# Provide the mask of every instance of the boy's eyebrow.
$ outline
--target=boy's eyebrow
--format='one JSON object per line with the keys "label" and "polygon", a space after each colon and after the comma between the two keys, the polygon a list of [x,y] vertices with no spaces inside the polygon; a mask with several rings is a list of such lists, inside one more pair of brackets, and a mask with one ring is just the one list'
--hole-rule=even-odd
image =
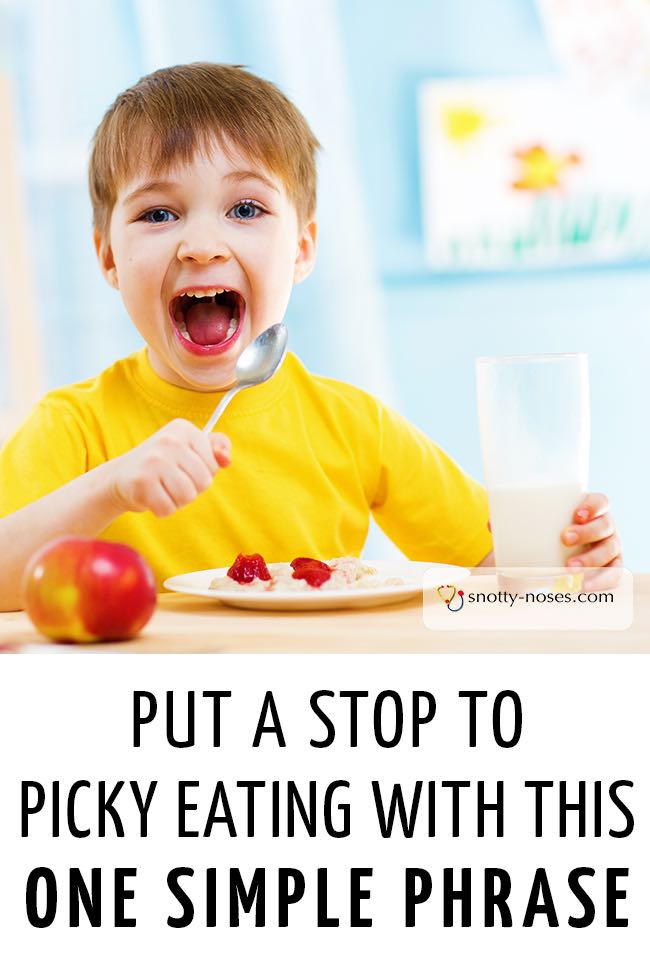
{"label": "boy's eyebrow", "polygon": [[169,181],[154,180],[143,184],[130,193],[123,201],[123,206],[128,204],[138,197],[147,193],[147,192],[162,191],[171,189],[179,184]]}
{"label": "boy's eyebrow", "polygon": [[279,188],[273,181],[259,172],[251,170],[247,170],[243,171],[234,171],[227,174],[224,178],[230,182],[242,182],[249,179],[254,179],[263,182],[267,187],[276,192],[279,193]]}
{"label": "boy's eyebrow", "polygon": [[[179,183],[172,181],[151,180],[138,187],[127,196],[123,201],[123,205],[127,205],[140,196],[150,192],[155,192],[169,190],[181,185]],[[255,179],[263,183],[274,192],[279,193],[279,189],[275,183],[261,173],[252,170],[248,171],[234,171],[227,174],[224,179],[230,182],[242,182],[248,179]]]}

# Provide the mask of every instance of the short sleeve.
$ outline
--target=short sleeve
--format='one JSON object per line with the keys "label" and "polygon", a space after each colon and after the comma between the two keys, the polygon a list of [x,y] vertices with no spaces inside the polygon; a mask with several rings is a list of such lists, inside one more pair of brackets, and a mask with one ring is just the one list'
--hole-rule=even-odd
{"label": "short sleeve", "polygon": [[371,511],[379,526],[410,559],[476,566],[492,549],[492,539],[488,527],[489,514],[485,489],[467,474],[440,448],[423,433],[388,407],[382,406],[380,413],[380,462],[379,477],[375,496],[371,503]]}
{"label": "short sleeve", "polygon": [[87,469],[87,449],[82,429],[72,414],[63,406],[44,400],[38,404],[22,426],[7,441],[0,452],[0,518],[34,501],[84,473]]}

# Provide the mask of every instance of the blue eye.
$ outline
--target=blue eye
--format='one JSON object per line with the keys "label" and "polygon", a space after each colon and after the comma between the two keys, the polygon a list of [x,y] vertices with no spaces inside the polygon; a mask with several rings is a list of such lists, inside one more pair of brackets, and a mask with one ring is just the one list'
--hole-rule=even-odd
{"label": "blue eye", "polygon": [[229,216],[232,214],[237,220],[244,221],[248,221],[256,218],[264,212],[260,206],[251,200],[243,200],[236,204],[229,212]]}
{"label": "blue eye", "polygon": [[145,221],[145,222],[157,224],[171,222],[167,217],[171,218],[175,220],[176,218],[170,211],[164,208],[155,208],[144,213],[140,219]]}

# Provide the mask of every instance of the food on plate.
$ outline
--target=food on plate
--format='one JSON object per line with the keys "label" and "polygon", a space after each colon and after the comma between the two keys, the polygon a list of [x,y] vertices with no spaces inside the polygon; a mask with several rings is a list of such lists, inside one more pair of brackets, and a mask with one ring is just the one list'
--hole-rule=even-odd
{"label": "food on plate", "polygon": [[305,580],[309,586],[316,588],[320,588],[323,584],[331,579],[333,570],[330,565],[319,560],[305,557],[299,557],[291,561],[291,568],[293,569],[292,578]]}
{"label": "food on plate", "polygon": [[213,579],[209,588],[213,590],[236,590],[242,587],[263,591],[307,591],[311,589],[332,590],[363,589],[404,585],[404,579],[395,577],[386,578],[380,575],[377,570],[355,557],[350,556],[335,558],[326,562],[308,557],[297,557],[292,562],[266,563],[261,554],[247,555],[240,553],[225,575]]}
{"label": "food on plate", "polygon": [[239,584],[246,584],[250,583],[255,579],[259,579],[263,581],[267,581],[271,579],[267,566],[262,556],[256,553],[251,555],[245,555],[240,552],[232,566],[228,569],[227,576]]}
{"label": "food on plate", "polygon": [[25,608],[34,625],[50,639],[61,642],[87,643],[102,640],[120,640],[134,637],[151,617],[156,603],[156,586],[152,570],[139,553],[124,544],[80,537],[66,536],[50,542],[37,551],[27,565],[23,579],[23,595]]}

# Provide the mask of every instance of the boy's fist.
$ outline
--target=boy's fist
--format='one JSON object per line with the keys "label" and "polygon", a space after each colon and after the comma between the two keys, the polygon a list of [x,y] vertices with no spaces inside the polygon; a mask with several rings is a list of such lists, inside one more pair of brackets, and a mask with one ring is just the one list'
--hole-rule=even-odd
{"label": "boy's fist", "polygon": [[193,500],[210,486],[218,468],[227,466],[230,462],[230,441],[223,434],[203,432],[188,420],[179,418],[170,422],[138,446],[111,462],[113,470],[112,492],[118,507],[124,512],[150,511],[160,517],[168,516]]}

